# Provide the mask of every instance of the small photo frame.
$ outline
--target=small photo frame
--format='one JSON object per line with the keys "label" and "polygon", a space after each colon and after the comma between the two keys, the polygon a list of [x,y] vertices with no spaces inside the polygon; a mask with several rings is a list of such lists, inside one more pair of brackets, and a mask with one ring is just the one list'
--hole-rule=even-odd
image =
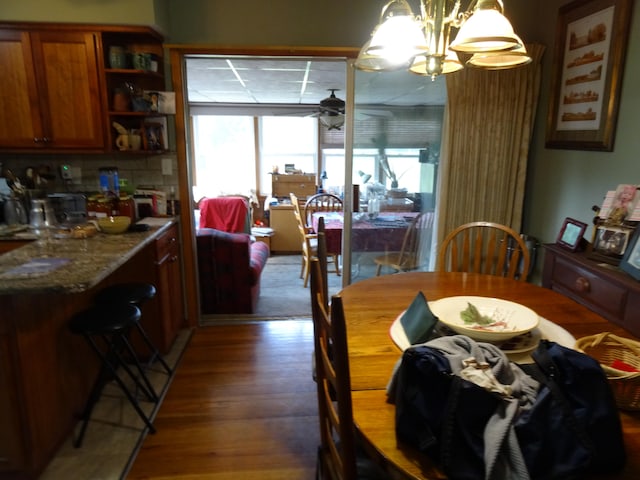
{"label": "small photo frame", "polygon": [[143,149],[146,150],[158,151],[165,150],[164,129],[162,123],[145,122],[143,125]]}
{"label": "small photo frame", "polygon": [[620,268],[637,280],[640,280],[640,229],[636,229],[636,230],[629,241],[623,257],[620,262]]}
{"label": "small photo frame", "polygon": [[626,251],[629,240],[633,230],[624,228],[605,226],[597,226],[592,251],[592,258],[600,260],[617,266]]}
{"label": "small photo frame", "polygon": [[580,249],[582,242],[583,236],[587,228],[587,224],[569,217],[566,217],[557,238],[556,243],[564,248],[574,252]]}

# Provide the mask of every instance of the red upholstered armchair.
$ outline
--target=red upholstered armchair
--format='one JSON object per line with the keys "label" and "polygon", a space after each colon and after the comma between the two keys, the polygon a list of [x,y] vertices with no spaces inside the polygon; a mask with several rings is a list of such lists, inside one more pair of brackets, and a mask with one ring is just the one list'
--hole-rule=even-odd
{"label": "red upholstered armchair", "polygon": [[202,228],[197,231],[196,239],[201,308],[201,314],[229,314],[254,313],[258,301],[260,290],[260,278],[269,256],[269,248],[265,243],[252,241],[250,235],[242,233],[230,233],[208,228]]}
{"label": "red upholstered armchair", "polygon": [[200,200],[199,205],[200,213],[199,228],[212,228],[226,232],[235,233],[249,233],[251,226],[251,211],[249,199],[241,196],[220,196],[222,197],[206,198]]}

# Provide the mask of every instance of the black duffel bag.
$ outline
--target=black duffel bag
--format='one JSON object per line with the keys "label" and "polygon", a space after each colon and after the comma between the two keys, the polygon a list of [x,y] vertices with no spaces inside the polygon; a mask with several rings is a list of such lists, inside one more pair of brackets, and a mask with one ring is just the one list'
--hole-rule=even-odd
{"label": "black duffel bag", "polygon": [[[531,356],[536,363],[519,365],[509,362],[502,352],[479,360],[488,361],[501,384],[516,386],[512,394],[496,393],[452,373],[460,368],[451,368],[447,351],[433,346],[434,341],[407,349],[396,372],[389,399],[396,404],[396,431],[399,441],[410,444],[431,457],[451,479],[481,479],[528,478],[539,480],[582,478],[587,473],[613,472],[623,468],[626,458],[619,415],[611,389],[599,363],[591,357],[543,339]],[[498,348],[473,341],[467,337],[454,336],[456,344],[469,345],[475,352],[488,350],[492,354]],[[494,362],[509,364],[497,366]],[[536,390],[532,396],[532,384]]]}

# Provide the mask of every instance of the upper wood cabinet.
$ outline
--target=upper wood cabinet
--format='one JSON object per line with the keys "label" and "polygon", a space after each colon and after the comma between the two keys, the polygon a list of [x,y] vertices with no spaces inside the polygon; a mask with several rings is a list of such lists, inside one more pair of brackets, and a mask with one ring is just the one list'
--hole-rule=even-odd
{"label": "upper wood cabinet", "polygon": [[98,55],[100,37],[98,32],[49,29],[20,29],[0,27],[0,63],[3,67],[3,73],[0,77],[0,149],[18,151],[105,151],[104,117],[101,103],[102,96]]}

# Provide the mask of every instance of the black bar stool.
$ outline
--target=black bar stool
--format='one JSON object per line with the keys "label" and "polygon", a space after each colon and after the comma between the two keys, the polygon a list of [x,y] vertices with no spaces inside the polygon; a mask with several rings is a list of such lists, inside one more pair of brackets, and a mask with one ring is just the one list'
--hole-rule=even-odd
{"label": "black bar stool", "polygon": [[[140,390],[149,401],[156,403],[160,400],[151,384],[139,359],[128,338],[132,328],[139,325],[141,314],[140,309],[134,305],[123,303],[116,303],[108,305],[95,305],[75,315],[71,320],[69,326],[71,333],[82,335],[101,361],[101,368],[81,417],[83,422],[78,437],[74,443],[75,448],[80,447],[93,409],[99,399],[104,387],[111,379],[115,380],[151,433],[155,433],[155,429],[150,420],[142,410],[138,401],[137,394]],[[124,378],[117,372],[121,368],[133,381],[134,392],[125,382]]]}
{"label": "black bar stool", "polygon": [[[94,301],[98,305],[129,304],[136,306],[141,309],[144,303],[156,296],[156,290],[155,286],[149,283],[139,282],[131,282],[129,283],[121,283],[106,287],[97,294]],[[136,322],[136,329],[147,346],[151,354],[149,361],[150,364],[157,359],[161,364],[167,373],[171,375],[172,371],[146,333],[140,322]]]}

